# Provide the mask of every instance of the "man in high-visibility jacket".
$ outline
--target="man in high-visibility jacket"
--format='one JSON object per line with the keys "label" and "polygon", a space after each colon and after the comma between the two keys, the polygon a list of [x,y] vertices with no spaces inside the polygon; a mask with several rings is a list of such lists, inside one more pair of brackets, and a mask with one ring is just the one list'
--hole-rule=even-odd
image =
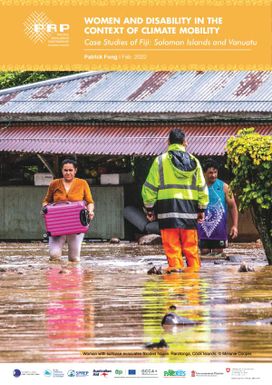
{"label": "man in high-visibility jacket", "polygon": [[182,254],[186,257],[187,267],[195,269],[199,268],[201,264],[198,251],[198,246],[197,223],[201,223],[204,219],[204,212],[209,202],[207,185],[199,161],[194,156],[186,152],[186,144],[184,131],[174,127],[169,134],[169,146],[167,152],[157,157],[154,161],[142,189],[142,196],[148,221],[154,220],[155,216],[154,207],[156,203],[157,216],[161,233],[163,246],[169,265],[167,272],[176,271],[182,271],[184,266],[183,261]]}

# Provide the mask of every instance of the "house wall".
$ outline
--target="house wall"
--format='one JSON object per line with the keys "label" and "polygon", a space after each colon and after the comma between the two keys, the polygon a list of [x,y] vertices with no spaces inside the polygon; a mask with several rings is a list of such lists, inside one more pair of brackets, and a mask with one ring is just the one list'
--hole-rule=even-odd
{"label": "house wall", "polygon": [[[253,223],[251,215],[249,210],[246,210],[244,214],[239,213],[238,228],[238,236],[237,240],[243,242],[248,242],[255,241],[260,237]],[[231,222],[230,217],[228,221],[229,228],[230,228]]]}
{"label": "house wall", "polygon": [[[0,191],[0,240],[28,240],[26,239],[38,240],[42,239],[45,229],[42,217],[40,215],[41,203],[48,187],[28,186],[1,186]],[[123,217],[124,199],[124,186],[95,186],[91,188],[95,203],[95,219],[92,221],[90,229],[86,236],[88,238],[98,238],[109,239],[113,237],[124,238],[124,221]]]}

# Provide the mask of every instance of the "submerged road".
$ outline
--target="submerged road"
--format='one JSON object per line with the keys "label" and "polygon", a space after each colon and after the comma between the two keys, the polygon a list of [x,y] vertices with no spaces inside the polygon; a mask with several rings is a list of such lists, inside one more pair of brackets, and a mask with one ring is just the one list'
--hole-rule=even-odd
{"label": "submerged road", "polygon": [[[236,256],[235,261],[203,259],[200,272],[165,275],[146,275],[152,264],[158,266],[166,263],[161,246],[142,246],[126,243],[111,245],[107,243],[84,243],[81,264],[68,263],[65,255],[59,263],[48,262],[47,244],[35,242],[30,243],[0,243],[0,277],[1,281],[0,302],[0,352],[1,362],[56,362],[125,361],[154,362],[158,360],[166,362],[189,362],[194,360],[203,361],[270,361],[272,352],[272,305],[272,267],[268,266],[262,249],[255,244],[233,244],[226,252],[228,256]],[[196,322],[190,326],[162,327],[161,320],[174,304],[176,314]],[[146,349],[145,344],[159,342],[163,338],[169,349],[154,350]],[[255,272],[237,272],[242,261],[254,266]]]}

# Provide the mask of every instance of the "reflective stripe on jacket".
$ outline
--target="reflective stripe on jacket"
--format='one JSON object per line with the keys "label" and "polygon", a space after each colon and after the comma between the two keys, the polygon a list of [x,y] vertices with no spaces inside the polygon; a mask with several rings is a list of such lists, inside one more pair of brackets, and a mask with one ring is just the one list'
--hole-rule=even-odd
{"label": "reflective stripe on jacket", "polygon": [[[186,153],[184,146],[177,144],[173,144],[168,147],[168,151],[155,159],[151,167],[147,178],[142,189],[142,195],[145,207],[153,207],[157,202],[157,212],[160,228],[184,228],[191,229],[197,227],[197,213],[201,210],[206,209],[209,200],[208,195],[208,190],[200,164],[198,160],[193,155]],[[186,161],[182,164],[183,159]]]}

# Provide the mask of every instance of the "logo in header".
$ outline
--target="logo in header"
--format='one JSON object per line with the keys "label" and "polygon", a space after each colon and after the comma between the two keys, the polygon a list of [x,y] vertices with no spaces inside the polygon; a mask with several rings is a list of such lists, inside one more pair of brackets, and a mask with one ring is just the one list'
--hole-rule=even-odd
{"label": "logo in header", "polygon": [[70,23],[56,23],[49,18],[44,12],[39,12],[35,11],[28,16],[24,23],[24,31],[27,37],[35,44],[46,44],[52,47],[56,46],[58,47],[62,46],[64,47],[69,45],[69,39]]}

